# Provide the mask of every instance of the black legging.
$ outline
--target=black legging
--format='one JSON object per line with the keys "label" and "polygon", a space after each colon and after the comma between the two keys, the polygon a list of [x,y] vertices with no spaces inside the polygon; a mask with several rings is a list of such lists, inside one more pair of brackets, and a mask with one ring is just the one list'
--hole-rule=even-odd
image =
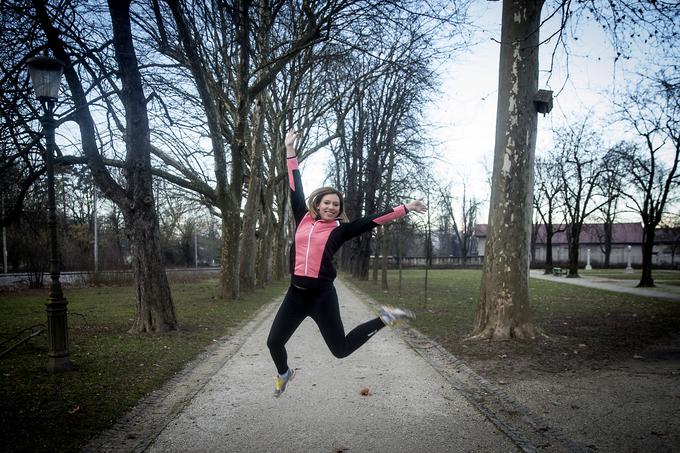
{"label": "black legging", "polygon": [[267,340],[267,344],[279,374],[287,373],[288,367],[285,345],[304,319],[309,316],[316,322],[325,341],[332,354],[338,358],[343,358],[348,356],[370,339],[372,335],[385,326],[379,317],[358,326],[345,336],[344,329],[340,314],[336,289],[332,286],[320,290],[300,289],[291,285],[278,311],[273,323]]}

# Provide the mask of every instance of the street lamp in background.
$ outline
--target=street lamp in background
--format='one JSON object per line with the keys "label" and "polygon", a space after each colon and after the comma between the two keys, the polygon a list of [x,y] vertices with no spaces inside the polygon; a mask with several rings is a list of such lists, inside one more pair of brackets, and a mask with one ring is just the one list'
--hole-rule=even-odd
{"label": "street lamp in background", "polygon": [[70,362],[68,347],[67,302],[63,295],[60,280],[60,271],[54,178],[55,123],[53,114],[58,95],[64,64],[57,59],[45,56],[39,56],[26,60],[31,80],[36,96],[41,102],[45,113],[41,120],[43,132],[46,142],[46,159],[48,190],[48,217],[51,285],[46,308],[48,331],[48,362],[47,369],[52,372],[63,371],[72,369],[74,365]]}

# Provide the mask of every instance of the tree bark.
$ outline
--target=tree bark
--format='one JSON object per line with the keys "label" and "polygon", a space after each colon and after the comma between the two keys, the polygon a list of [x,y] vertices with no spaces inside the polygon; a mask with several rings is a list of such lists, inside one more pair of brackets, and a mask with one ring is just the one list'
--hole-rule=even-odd
{"label": "tree bark", "polygon": [[613,222],[605,221],[604,226],[604,245],[603,249],[604,259],[603,267],[607,270],[610,266],[610,261],[612,246]]}
{"label": "tree bark", "polygon": [[240,208],[241,204],[244,172],[244,160],[246,153],[246,138],[248,115],[250,108],[250,98],[248,84],[250,57],[250,48],[249,39],[251,22],[249,16],[251,4],[250,0],[239,0],[235,14],[236,36],[239,52],[236,70],[234,126],[233,134],[230,146],[232,160],[231,165],[231,179],[226,197],[226,205],[223,214],[223,246],[221,256],[221,271],[219,294],[222,298],[238,299],[240,295],[240,241],[241,225]]}
{"label": "tree bark", "polygon": [[109,8],[112,21],[113,41],[122,88],[121,99],[124,105],[126,116],[125,141],[127,152],[124,172],[127,182],[127,191],[128,205],[122,210],[126,219],[127,234],[130,240],[133,270],[137,291],[136,313],[131,331],[136,332],[165,331],[178,329],[175,311],[164,266],[162,262],[159,225],[154,201],[151,168],[151,150],[149,124],[141,77],[133,44],[130,19],[130,2],[109,0]]}
{"label": "tree bark", "polygon": [[372,280],[374,284],[377,284],[378,280],[379,269],[381,268],[381,262],[384,257],[382,254],[383,234],[382,227],[378,227],[376,230],[376,234],[374,240],[375,249],[374,252],[374,258],[372,272]]}
{"label": "tree bark", "polygon": [[114,35],[113,41],[122,85],[121,97],[126,113],[126,129],[125,133],[126,159],[124,171],[125,187],[121,186],[107,169],[99,151],[93,119],[91,115],[85,90],[72,62],[71,56],[47,12],[44,1],[33,1],[36,13],[47,38],[48,44],[56,56],[66,64],[65,76],[75,108],[74,115],[80,131],[82,149],[96,185],[120,210],[123,216],[133,259],[133,274],[137,290],[136,311],[132,332],[175,330],[178,326],[169,286],[160,254],[160,234],[154,202],[150,161],[150,138],[146,104],[130,28],[129,2],[110,2],[110,12]]}
{"label": "tree bark", "polygon": [[643,230],[642,261],[642,275],[637,287],[655,287],[654,280],[652,276],[652,263],[654,242],[655,230],[656,225],[652,225],[645,223]]}
{"label": "tree bark", "polygon": [[552,240],[554,235],[552,223],[545,223],[546,233],[546,250],[545,267],[544,274],[551,274],[553,266],[552,245]]}
{"label": "tree bark", "polygon": [[538,52],[540,17],[543,1],[531,0],[505,0],[503,6],[500,58],[500,69],[494,165],[489,220],[489,230],[482,278],[480,300],[471,338],[502,340],[513,338],[534,338],[539,332],[531,320],[528,282],[530,233],[532,214],[534,156],[537,130],[537,113],[533,100],[538,85]]}
{"label": "tree bark", "polygon": [[289,187],[287,181],[278,188],[280,192],[277,197],[278,205],[277,216],[278,220],[274,228],[273,261],[273,275],[274,279],[281,279],[289,273],[289,255],[290,245],[287,240],[287,229],[291,223],[290,218],[290,209],[288,199]]}
{"label": "tree bark", "polygon": [[261,188],[263,152],[262,148],[264,137],[264,116],[262,99],[259,99],[255,106],[253,118],[253,129],[250,161],[251,163],[248,184],[248,193],[244,211],[241,235],[240,256],[240,287],[242,292],[250,293],[254,291],[256,286],[256,273],[257,241],[256,237],[257,221],[260,215],[261,197]]}
{"label": "tree bark", "polygon": [[381,269],[381,288],[384,292],[389,290],[387,274],[388,270],[388,259],[390,248],[390,243],[391,231],[389,231],[393,229],[388,226],[384,226],[383,229],[382,252]]}
{"label": "tree bark", "polygon": [[569,237],[568,253],[569,265],[569,270],[567,278],[578,278],[578,265],[580,241],[581,224],[577,223],[574,223],[569,226],[570,230]]}

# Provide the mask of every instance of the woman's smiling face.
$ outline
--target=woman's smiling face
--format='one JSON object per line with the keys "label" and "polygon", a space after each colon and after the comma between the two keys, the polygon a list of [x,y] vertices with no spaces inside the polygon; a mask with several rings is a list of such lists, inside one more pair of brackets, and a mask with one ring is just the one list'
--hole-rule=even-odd
{"label": "woman's smiling face", "polygon": [[317,206],[317,210],[322,220],[328,221],[331,220],[335,220],[339,216],[340,212],[340,197],[336,194],[328,194],[323,196],[320,202]]}

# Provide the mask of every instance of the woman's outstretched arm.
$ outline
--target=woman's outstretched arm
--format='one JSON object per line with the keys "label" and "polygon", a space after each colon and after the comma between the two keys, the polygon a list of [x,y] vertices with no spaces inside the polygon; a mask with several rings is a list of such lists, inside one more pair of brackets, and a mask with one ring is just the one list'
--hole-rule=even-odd
{"label": "woman's outstretched arm", "polygon": [[300,136],[299,132],[290,129],[287,133],[284,142],[286,150],[286,162],[289,179],[289,187],[291,191],[291,205],[296,223],[298,225],[307,211],[305,203],[305,198],[299,169],[296,154],[296,146]]}
{"label": "woman's outstretched arm", "polygon": [[342,240],[344,241],[359,235],[376,227],[390,222],[411,212],[423,213],[427,211],[427,207],[423,201],[419,199],[410,202],[406,204],[402,204],[389,209],[381,213],[372,214],[362,218],[354,220],[341,226],[342,230]]}

